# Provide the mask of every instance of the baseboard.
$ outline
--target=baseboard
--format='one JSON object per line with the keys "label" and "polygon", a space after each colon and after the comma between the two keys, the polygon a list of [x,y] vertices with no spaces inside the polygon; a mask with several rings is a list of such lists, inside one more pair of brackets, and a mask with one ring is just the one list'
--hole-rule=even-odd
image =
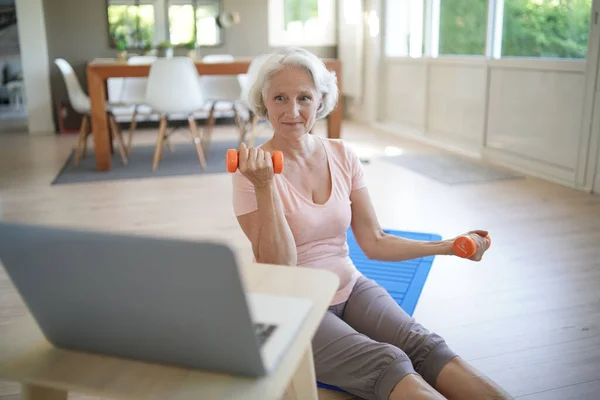
{"label": "baseboard", "polygon": [[436,134],[430,135],[424,135],[419,129],[407,125],[382,123],[374,123],[372,127],[404,138],[414,140],[420,143],[444,150],[450,151],[456,153],[472,158],[482,159],[482,153],[475,148],[468,146],[462,147],[444,138],[443,135]]}
{"label": "baseboard", "polygon": [[541,179],[564,186],[575,189],[590,192],[583,187],[577,185],[575,178],[575,170],[563,168],[540,162],[526,159],[514,154],[508,153],[498,149],[486,148],[483,152],[484,159],[488,160],[494,163],[504,166],[522,174]]}
{"label": "baseboard", "polygon": [[425,134],[417,128],[401,124],[379,123],[373,123],[373,128],[440,149],[473,158],[485,160],[492,163],[514,171],[521,174],[544,180],[574,189],[587,192],[591,192],[591,188],[578,186],[576,182],[576,171],[571,169],[561,167],[549,164],[536,160],[528,159],[499,149],[487,148],[478,148],[465,144],[453,142],[449,138],[445,138],[442,134],[431,133]]}

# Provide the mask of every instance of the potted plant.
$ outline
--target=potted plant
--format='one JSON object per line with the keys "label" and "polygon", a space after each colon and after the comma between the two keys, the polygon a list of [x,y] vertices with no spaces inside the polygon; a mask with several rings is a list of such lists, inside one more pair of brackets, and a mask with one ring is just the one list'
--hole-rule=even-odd
{"label": "potted plant", "polygon": [[143,47],[144,53],[146,55],[151,55],[154,53],[153,48],[153,46],[151,42],[146,42]]}
{"label": "potted plant", "polygon": [[116,57],[118,61],[126,61],[127,59],[127,43],[125,39],[120,37],[117,41],[116,45],[117,51],[118,49],[117,57]]}
{"label": "potted plant", "polygon": [[172,44],[168,41],[162,41],[158,46],[159,56],[161,57],[172,58],[173,56],[173,49]]}
{"label": "potted plant", "polygon": [[191,41],[185,44],[186,49],[188,49],[188,57],[189,57],[194,60],[196,59],[198,55],[197,52],[196,45],[195,41]]}

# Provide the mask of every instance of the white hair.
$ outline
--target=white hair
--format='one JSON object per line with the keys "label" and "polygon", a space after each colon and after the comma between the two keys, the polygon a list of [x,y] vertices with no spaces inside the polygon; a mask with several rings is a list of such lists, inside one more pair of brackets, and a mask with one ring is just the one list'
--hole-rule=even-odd
{"label": "white hair", "polygon": [[335,72],[328,70],[322,60],[312,53],[304,49],[293,47],[284,49],[271,55],[265,60],[253,81],[249,90],[247,98],[248,104],[253,112],[262,118],[268,119],[266,106],[264,100],[266,91],[271,78],[280,70],[286,66],[292,66],[304,68],[312,77],[316,89],[322,96],[321,103],[316,114],[316,119],[324,118],[336,107],[339,96],[337,82],[337,78]]}

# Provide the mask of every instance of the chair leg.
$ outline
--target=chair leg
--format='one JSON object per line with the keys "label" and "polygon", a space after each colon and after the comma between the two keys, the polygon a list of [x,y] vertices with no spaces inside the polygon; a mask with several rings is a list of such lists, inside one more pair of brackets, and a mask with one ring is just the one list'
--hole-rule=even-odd
{"label": "chair leg", "polygon": [[203,147],[202,132],[198,133],[197,125],[195,120],[193,116],[188,116],[188,120],[193,142],[195,145],[198,155],[201,166],[203,170],[207,170],[207,166]]}
{"label": "chair leg", "polygon": [[244,142],[247,131],[245,126],[240,119],[238,111],[234,104],[232,108],[234,113],[234,121],[239,131],[239,137],[240,135],[238,146],[238,149],[242,142]]}
{"label": "chair leg", "polygon": [[88,128],[89,121],[88,120],[88,116],[84,114],[80,127],[80,132],[78,137],[78,141],[75,154],[74,162],[74,166],[77,167],[80,159],[82,150],[83,150],[83,156],[85,157]]}
{"label": "chair leg", "polygon": [[127,152],[125,146],[120,128],[115,120],[113,115],[109,115],[109,119],[111,127],[111,133],[112,137],[116,140],[117,147],[121,157],[123,165],[128,165]]}
{"label": "chair leg", "polygon": [[251,118],[252,118],[252,123],[251,127],[250,136],[248,143],[248,148],[253,147],[255,136],[257,126],[258,122],[258,116],[255,114],[253,114]]}
{"label": "chair leg", "polygon": [[167,124],[166,116],[162,115],[160,121],[156,147],[153,161],[152,172],[156,171],[159,162],[162,154],[163,147],[163,143],[166,132]]}
{"label": "chair leg", "polygon": [[83,147],[82,158],[84,158],[87,156],[88,142],[88,138],[92,133],[91,121],[91,117],[87,117],[88,119],[87,126],[87,130],[85,136]]}
{"label": "chair leg", "polygon": [[137,108],[135,108],[133,113],[127,142],[127,155],[130,156],[133,137],[133,135],[136,129],[137,121]]}
{"label": "chair leg", "polygon": [[91,116],[88,116],[87,119],[87,129],[84,142],[82,157],[85,158],[87,155],[88,143],[88,139],[91,134],[92,136]]}
{"label": "chair leg", "polygon": [[174,151],[170,140],[169,137],[169,135],[166,135],[165,138],[165,143],[168,150],[172,153]]}
{"label": "chair leg", "polygon": [[206,132],[205,132],[203,144],[203,149],[205,154],[208,153],[212,138],[212,134],[214,126],[215,120],[215,114],[216,102],[212,104],[207,121],[205,125]]}

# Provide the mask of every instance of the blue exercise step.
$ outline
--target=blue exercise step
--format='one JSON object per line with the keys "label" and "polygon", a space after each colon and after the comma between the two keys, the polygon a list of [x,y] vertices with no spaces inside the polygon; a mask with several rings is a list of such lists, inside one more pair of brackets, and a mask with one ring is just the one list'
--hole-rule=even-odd
{"label": "blue exercise step", "polygon": [[[349,255],[358,270],[368,278],[372,279],[385,288],[392,297],[408,314],[412,316],[434,260],[434,256],[430,256],[401,262],[387,262],[368,259],[358,245],[351,229],[348,229],[347,240],[349,248]],[[437,234],[383,229],[385,233],[396,236],[414,240],[429,241],[441,240],[441,236]],[[335,386],[317,382],[317,386],[322,388],[339,391],[344,391]]]}

